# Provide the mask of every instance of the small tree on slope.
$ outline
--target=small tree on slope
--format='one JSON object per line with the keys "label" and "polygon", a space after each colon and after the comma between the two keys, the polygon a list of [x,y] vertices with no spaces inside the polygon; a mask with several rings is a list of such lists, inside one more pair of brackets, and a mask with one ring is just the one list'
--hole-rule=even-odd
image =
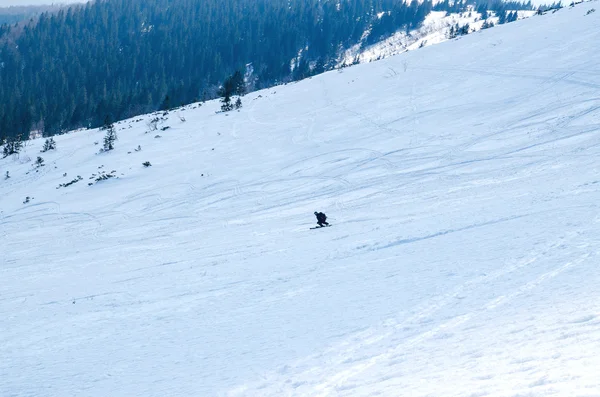
{"label": "small tree on slope", "polygon": [[18,137],[11,137],[7,138],[4,142],[3,155],[4,158],[14,154],[18,154],[22,148],[23,147],[23,143],[20,136],[16,136]]}
{"label": "small tree on slope", "polygon": [[107,129],[106,136],[105,134],[104,141],[103,150],[106,151],[110,151],[114,149],[114,144],[117,139],[117,137],[115,129],[113,125],[111,124]]}
{"label": "small tree on slope", "polygon": [[40,151],[42,152],[46,152],[50,150],[55,150],[56,148],[56,143],[53,138],[49,138],[47,139],[46,139],[42,150]]}
{"label": "small tree on slope", "polygon": [[[231,102],[231,97],[234,95],[243,95],[246,89],[244,79],[242,74],[240,71],[236,71],[233,75],[227,78],[219,91],[219,95],[223,97],[222,102],[221,110],[225,112],[232,110],[234,107]],[[241,100],[239,100],[239,104],[241,105]]]}

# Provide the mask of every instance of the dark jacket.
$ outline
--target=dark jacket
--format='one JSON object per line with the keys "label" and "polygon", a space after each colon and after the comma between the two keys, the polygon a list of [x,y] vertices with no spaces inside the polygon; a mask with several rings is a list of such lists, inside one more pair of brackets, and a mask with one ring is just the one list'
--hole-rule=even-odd
{"label": "dark jacket", "polygon": [[324,213],[320,212],[319,211],[316,215],[318,222],[322,223],[326,222],[327,217]]}

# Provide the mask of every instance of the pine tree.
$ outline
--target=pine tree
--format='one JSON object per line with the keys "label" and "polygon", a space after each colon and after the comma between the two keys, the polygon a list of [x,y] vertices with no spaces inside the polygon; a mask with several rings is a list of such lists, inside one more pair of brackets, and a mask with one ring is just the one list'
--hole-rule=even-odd
{"label": "pine tree", "polygon": [[240,97],[238,97],[236,101],[234,107],[235,105],[235,109],[240,109],[242,106],[242,102]]}
{"label": "pine tree", "polygon": [[23,146],[23,143],[19,134],[18,136],[12,137],[7,138],[4,143],[3,153],[3,157],[5,158],[11,155],[19,153]]}
{"label": "pine tree", "polygon": [[[452,39],[456,37],[456,30],[454,24],[450,29],[448,35],[448,39]],[[458,26],[457,24],[456,26]]]}
{"label": "pine tree", "polygon": [[114,144],[117,139],[117,137],[115,129],[113,125],[111,124],[108,128],[106,134],[104,138],[104,142],[103,149],[106,153],[106,151],[110,151],[114,149]]}
{"label": "pine tree", "polygon": [[51,150],[55,150],[56,148],[56,143],[52,137],[47,139],[46,139],[42,150],[41,151],[42,153]]}
{"label": "pine tree", "polygon": [[504,10],[498,15],[498,24],[503,24],[507,22],[507,12],[508,11]]}
{"label": "pine tree", "polygon": [[[232,95],[243,95],[246,89],[244,79],[242,74],[240,71],[236,71],[233,75],[229,77],[224,81],[223,85],[219,91],[219,95],[223,97],[221,101],[222,103],[221,110],[225,112],[229,111],[234,109],[234,105],[232,105],[231,100]],[[235,104],[235,108],[238,109],[241,107],[241,100],[239,97]],[[239,107],[237,106],[239,101]]]}
{"label": "pine tree", "polygon": [[232,89],[231,95],[237,95],[241,96],[245,94],[246,91],[246,87],[243,75],[242,75],[241,71],[238,70],[229,78]]}
{"label": "pine tree", "polygon": [[104,121],[101,128],[99,129],[103,130],[107,130],[113,127],[112,121],[110,116],[108,115],[106,115],[104,119]]}
{"label": "pine tree", "polygon": [[229,94],[230,93],[225,93],[225,96],[222,98],[221,103],[222,101],[221,110],[224,112],[232,111],[233,107],[231,103],[231,98]]}
{"label": "pine tree", "polygon": [[159,109],[159,110],[166,111],[170,110],[171,108],[171,101],[169,95],[166,95]]}

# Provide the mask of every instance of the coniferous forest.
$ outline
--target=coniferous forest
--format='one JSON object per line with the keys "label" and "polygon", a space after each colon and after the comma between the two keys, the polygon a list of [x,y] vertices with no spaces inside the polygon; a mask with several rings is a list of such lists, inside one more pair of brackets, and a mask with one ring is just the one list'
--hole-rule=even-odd
{"label": "coniferous forest", "polygon": [[13,6],[5,8],[0,8],[0,25],[7,24],[12,24],[23,21],[27,19],[33,18],[44,12],[49,11],[56,11],[61,7],[57,5],[42,5],[40,6]]}
{"label": "coniferous forest", "polygon": [[[80,127],[98,127],[107,119],[116,120],[164,108],[216,97],[224,80],[239,70],[245,73],[250,90],[304,78],[333,68],[342,50],[358,43],[372,44],[402,29],[409,30],[419,26],[431,10],[459,11],[465,9],[466,3],[443,2],[433,5],[430,0],[408,3],[397,0],[97,0],[89,3],[46,13],[19,23],[0,26],[0,138],[27,136],[32,129],[49,136]],[[468,4],[502,14],[508,9],[532,9],[531,4],[474,2]]]}

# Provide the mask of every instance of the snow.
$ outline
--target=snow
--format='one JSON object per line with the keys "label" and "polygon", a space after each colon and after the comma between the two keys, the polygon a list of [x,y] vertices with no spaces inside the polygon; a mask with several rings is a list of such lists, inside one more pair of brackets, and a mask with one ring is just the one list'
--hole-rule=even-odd
{"label": "snow", "polygon": [[[469,23],[470,32],[480,31],[484,22],[481,18],[481,14],[472,10],[460,13],[448,13],[444,11],[432,11],[425,19],[421,27],[412,31],[408,34],[404,31],[399,31],[387,38],[365,48],[361,44],[367,37],[369,32],[365,32],[360,43],[353,46],[344,52],[337,66],[350,65],[357,59],[362,63],[379,60],[405,52],[440,43],[448,40],[450,28],[458,24],[461,27]],[[536,11],[522,11],[517,11],[518,19],[530,18],[535,15]],[[490,17],[487,21],[497,25],[499,17]],[[383,13],[378,15],[379,19]]]}
{"label": "snow", "polygon": [[[595,3],[586,4],[483,31],[437,45],[247,95],[241,112],[217,113],[218,101],[170,112],[155,131],[146,134],[151,114],[116,124],[119,139],[113,152],[98,154],[103,131],[80,131],[56,137],[57,151],[39,154],[43,140],[33,140],[19,158],[0,159],[0,231],[2,238],[0,301],[0,396],[444,396],[600,396],[600,302],[597,298],[600,213],[600,89],[599,13],[585,14]],[[327,213],[333,227],[311,231],[316,210]],[[115,170],[118,177],[89,185],[91,175]],[[40,154],[47,164],[36,172],[33,163]],[[80,175],[83,181],[56,189]]]}

